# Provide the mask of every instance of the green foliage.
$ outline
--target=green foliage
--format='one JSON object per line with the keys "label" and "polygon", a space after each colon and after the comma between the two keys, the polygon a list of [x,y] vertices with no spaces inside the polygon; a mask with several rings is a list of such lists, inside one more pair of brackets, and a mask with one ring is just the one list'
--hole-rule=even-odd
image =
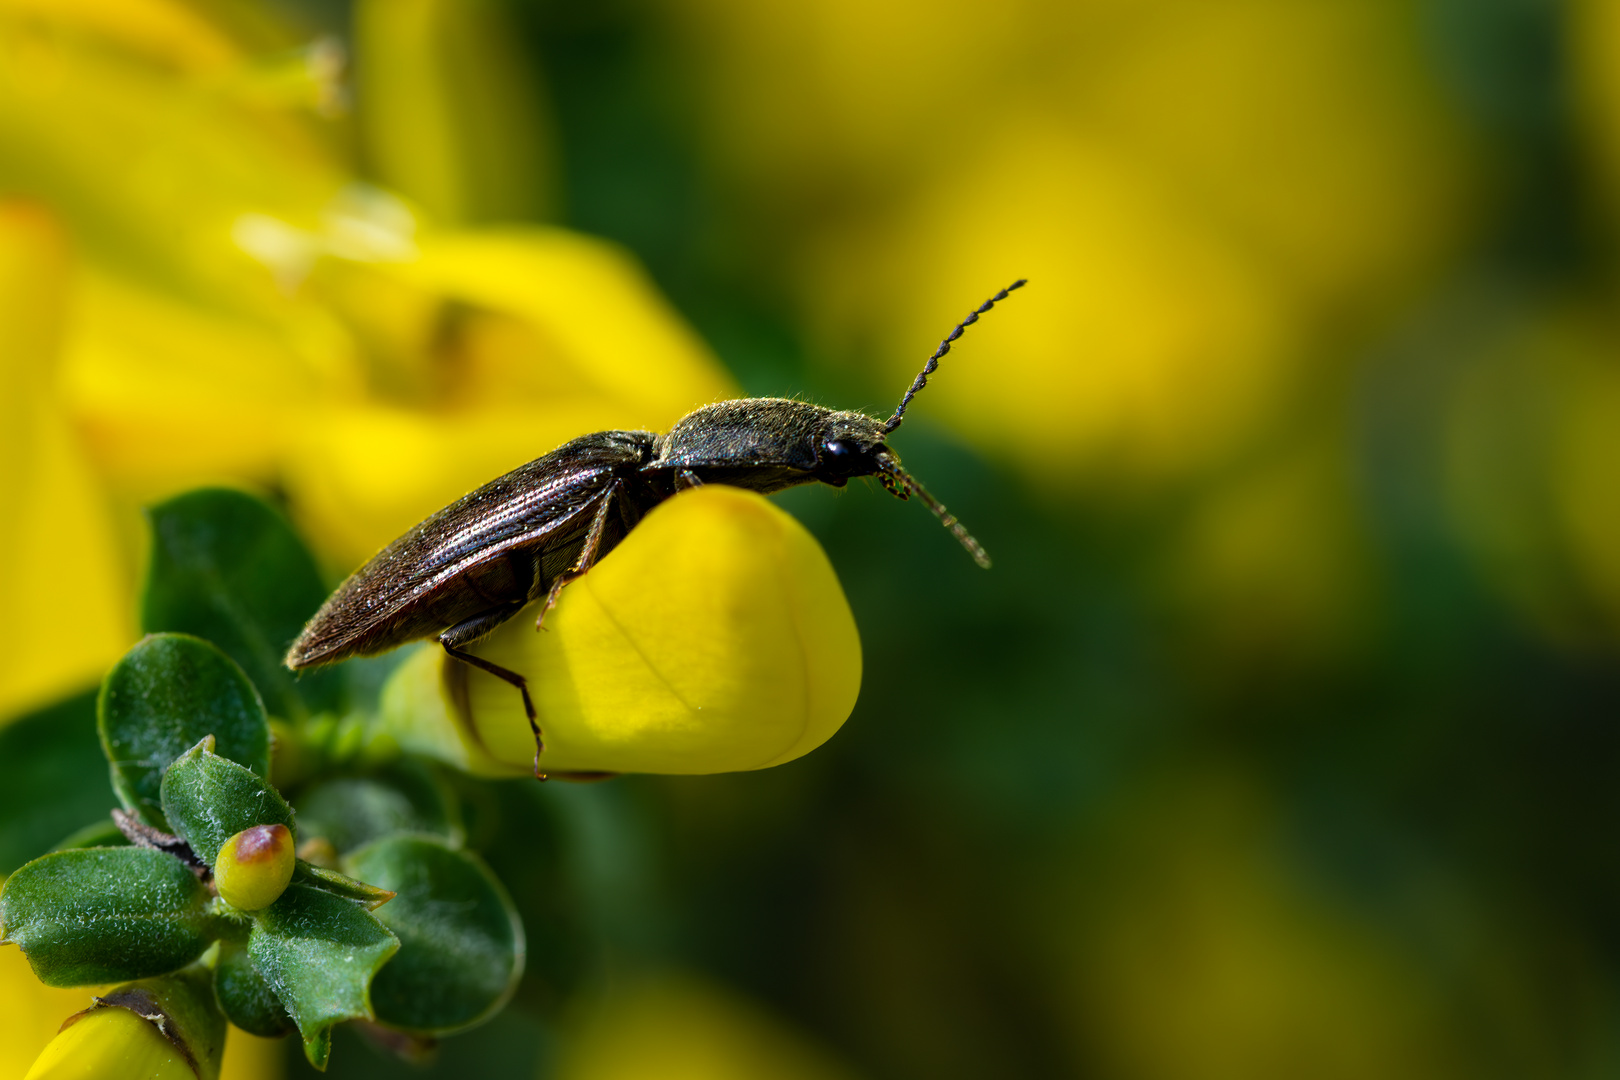
{"label": "green foliage", "polygon": [[6,940],[21,946],[38,978],[49,986],[65,987],[102,984],[170,973],[198,958],[221,928],[210,908],[209,892],[185,864],[164,852],[128,847],[57,852],[33,861],[8,878],[0,895],[0,928]]}
{"label": "green foliage", "polygon": [[396,895],[393,891],[353,879],[335,871],[300,861],[295,866],[293,881],[313,886],[357,903],[366,910],[374,910],[391,900]]}
{"label": "green foliage", "polygon": [[297,806],[302,838],[323,837],[339,852],[350,851],[383,836],[404,832],[430,833],[458,843],[462,834],[451,793],[425,768],[402,763],[384,771],[365,776],[339,777],[313,785],[300,796]]}
{"label": "green foliage", "polygon": [[245,1031],[261,1037],[278,1037],[293,1030],[293,1022],[274,989],[249,956],[245,943],[222,942],[215,969],[214,989],[219,1005],[231,1023]]}
{"label": "green foliage", "polygon": [[113,669],[104,681],[98,703],[98,724],[103,748],[111,765],[113,787],[127,809],[155,828],[168,828],[159,800],[163,773],[168,765],[207,736],[215,737],[216,751],[263,776],[269,773],[270,732],[259,695],[236,663],[208,642],[186,635],[165,633],[145,637]]}
{"label": "green foliage", "polygon": [[311,1063],[322,1068],[330,1045],[329,1028],[340,1021],[373,1016],[367,990],[373,977],[401,946],[397,938],[380,924],[375,916],[346,898],[307,884],[292,884],[275,903],[257,915],[247,946],[250,958],[299,1028]]}
{"label": "green foliage", "polygon": [[141,624],[144,632],[179,631],[209,640],[237,662],[257,686],[271,712],[293,720],[310,712],[337,710],[341,704],[342,680],[336,671],[313,672],[297,680],[281,665],[285,650],[327,595],[313,558],[282,515],[246,493],[227,489],[203,489],[178,496],[149,510],[154,540],[142,599]]}
{"label": "green foliage", "polygon": [[378,910],[378,917],[402,942],[401,956],[382,970],[373,986],[373,1000],[379,1021],[416,1034],[440,1036],[480,1023],[504,1005],[522,973],[525,954],[524,930],[504,889],[480,859],[431,836],[396,835],[376,841],[350,856],[345,865],[355,876],[397,892],[397,898]]}
{"label": "green foliage", "polygon": [[104,780],[108,769],[96,735],[94,692],[76,696],[17,720],[0,730],[0,878],[56,846],[89,821],[99,818],[106,822],[106,813],[118,801]]}
{"label": "green foliage", "polygon": [[220,849],[232,835],[257,825],[283,824],[296,834],[292,809],[269,783],[247,768],[212,752],[214,739],[209,735],[170,765],[161,779],[161,801],[164,814],[180,836],[187,841],[194,853],[209,867],[214,867]]}
{"label": "green foliage", "polygon": [[[524,934],[513,902],[480,858],[460,849],[464,833],[457,797],[428,766],[378,757],[396,752],[386,742],[370,747],[365,716],[309,715],[338,703],[334,681],[293,682],[279,667],[281,650],[322,597],[312,560],[277,512],[238,492],[206,491],[174,499],[153,511],[155,538],[142,619],[153,633],[132,648],[106,676],[98,698],[77,698],[0,731],[0,872],[22,862],[0,890],[0,933],[23,949],[40,980],[54,986],[95,985],[160,976],[212,982],[202,1029],[229,1020],[260,1036],[299,1031],[310,1063],[324,1069],[335,1024],[358,1019],[380,1022],[416,1038],[463,1030],[492,1016],[510,997],[524,966]],[[219,899],[212,871],[231,836],[259,825],[283,825],[309,844],[315,863],[298,859],[287,890],[262,910],[241,912]],[[260,693],[289,721],[278,727],[278,761],[291,762],[299,815],[270,780],[272,731]],[[128,815],[117,828],[102,814],[117,798]],[[110,761],[111,791],[98,784]]]}

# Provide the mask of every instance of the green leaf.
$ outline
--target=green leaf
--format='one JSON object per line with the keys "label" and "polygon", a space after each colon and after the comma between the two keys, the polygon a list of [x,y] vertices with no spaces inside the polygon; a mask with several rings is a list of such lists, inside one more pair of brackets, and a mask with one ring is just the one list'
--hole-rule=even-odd
{"label": "green leaf", "polygon": [[503,887],[478,857],[453,848],[435,836],[386,837],[356,852],[345,864],[350,873],[374,885],[396,891],[396,898],[377,912],[377,918],[400,938],[401,952],[375,979],[371,996],[380,1022],[418,1034],[442,1036],[481,1023],[499,1010],[513,992],[524,965],[525,945],[521,921]]}
{"label": "green leaf", "polygon": [[324,1067],[324,1055],[329,1049],[329,1029],[333,1024],[350,1019],[373,1017],[368,991],[372,978],[399,948],[399,941],[372,915],[354,903],[317,888],[295,883],[271,906],[258,914],[247,945],[250,957],[295,1022],[305,1042],[306,1056],[318,1067]]}
{"label": "green leaf", "polygon": [[98,724],[103,750],[111,764],[113,788],[128,809],[154,828],[168,829],[159,803],[162,773],[175,759],[209,735],[216,737],[215,752],[265,776],[269,770],[270,732],[264,709],[255,689],[235,662],[206,641],[180,634],[156,634],[143,639],[122,658],[104,680],[98,703]]}
{"label": "green leaf", "polygon": [[98,820],[110,824],[107,812],[119,802],[106,782],[106,764],[96,735],[96,694],[90,691],[21,718],[0,730],[0,879],[24,863],[47,852],[71,834]]}
{"label": "green leaf", "polygon": [[214,973],[214,990],[220,1006],[231,1023],[245,1031],[261,1037],[278,1037],[290,1031],[295,1025],[270,984],[259,971],[246,948],[238,944],[223,941]]}
{"label": "green leaf", "polygon": [[65,987],[111,983],[168,973],[185,966],[201,954],[218,931],[218,921],[209,911],[211,895],[186,866],[171,856],[148,848],[77,849],[47,855],[16,870],[0,892],[0,934],[23,949],[37,977],[48,986]]}
{"label": "green leaf", "polygon": [[204,863],[213,868],[220,849],[232,835],[257,825],[283,824],[296,834],[293,811],[270,784],[252,771],[211,751],[215,740],[209,735],[177,759],[163,774],[160,791],[162,811],[172,826]]}
{"label": "green leaf", "polygon": [[402,832],[431,833],[458,842],[462,834],[449,796],[432,774],[419,767],[403,764],[370,776],[333,779],[307,789],[297,803],[302,836],[305,840],[318,837],[328,840],[338,852],[348,852],[381,837]]}
{"label": "green leaf", "polygon": [[177,497],[148,510],[153,530],[152,551],[143,595],[141,619],[144,631],[182,631],[213,641],[248,673],[274,715],[299,720],[309,712],[339,711],[342,701],[342,679],[336,671],[315,671],[296,679],[281,663],[288,648],[328,593],[311,555],[284,517],[262,501],[241,491],[203,488]]}
{"label": "green leaf", "polygon": [[299,860],[295,865],[292,882],[305,884],[357,903],[367,911],[374,911],[394,898],[395,893],[349,877],[340,873]]}

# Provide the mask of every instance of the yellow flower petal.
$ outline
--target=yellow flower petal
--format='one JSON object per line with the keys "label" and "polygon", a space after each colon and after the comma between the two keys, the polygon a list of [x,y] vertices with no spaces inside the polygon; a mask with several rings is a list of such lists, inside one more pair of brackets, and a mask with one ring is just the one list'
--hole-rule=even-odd
{"label": "yellow flower petal", "polygon": [[[535,632],[531,607],[475,651],[528,677],[548,745],[541,763],[545,771],[700,773],[758,769],[796,758],[825,742],[847,718],[858,695],[861,667],[859,638],[840,585],[819,545],[793,518],[756,494],[714,484],[674,498],[653,511],[625,541],[584,578],[565,589],[543,632]],[[383,714],[405,746],[482,774],[522,775],[531,769],[534,748],[517,692],[503,682],[447,659],[435,645],[410,658],[384,691]],[[466,679],[466,717],[445,690]]]}
{"label": "yellow flower petal", "polygon": [[[613,428],[664,430],[693,407],[737,393],[709,351],[661,296],[634,259],[612,244],[557,228],[510,228],[430,232],[420,238],[420,256],[346,277],[331,274],[316,278],[357,308],[394,294],[431,298],[432,314],[424,321],[417,310],[398,320],[401,327],[422,325],[382,351],[401,355],[390,380],[422,387],[384,402],[341,399],[303,412],[282,477],[301,527],[338,567],[355,566],[433,509],[580,434]],[[379,306],[370,315],[379,322],[392,313]]]}
{"label": "yellow flower petal", "polygon": [[35,702],[94,683],[134,636],[129,615],[129,591],[100,486],[52,391],[72,269],[65,239],[52,214],[27,204],[0,201],[0,455],[7,464],[0,471],[0,591],[11,611],[29,615],[8,620],[0,633],[0,648],[7,660],[0,668],[0,716],[11,716]]}
{"label": "yellow flower petal", "polygon": [[196,1080],[194,1072],[179,1049],[152,1024],[126,1008],[96,1008],[69,1025],[48,1045],[27,1075],[26,1080]]}
{"label": "yellow flower petal", "polygon": [[49,23],[74,34],[102,39],[171,64],[184,71],[213,71],[238,59],[237,47],[218,29],[185,5],[167,0],[0,0],[0,14],[7,17],[22,16],[36,22]]}
{"label": "yellow flower petal", "polygon": [[365,105],[358,117],[362,138],[379,179],[412,198],[443,222],[526,219],[541,216],[547,197],[550,151],[546,143],[547,119],[535,105],[534,87],[500,8],[483,0],[362,0],[354,8],[358,93]]}
{"label": "yellow flower petal", "polygon": [[0,1038],[0,1077],[24,1077],[30,1065],[58,1033],[63,1018],[83,1008],[89,1003],[88,993],[84,988],[64,989],[46,987],[37,980],[21,948],[0,947],[0,1004],[4,1009],[4,1038]]}
{"label": "yellow flower petal", "polygon": [[733,383],[725,377],[707,348],[662,296],[635,259],[615,244],[562,229],[533,226],[429,234],[422,239],[420,260],[400,267],[399,273],[454,300],[515,316],[534,326],[548,348],[547,362],[567,372],[581,387],[625,403],[624,425],[662,429],[696,405],[736,395]]}
{"label": "yellow flower petal", "polygon": [[612,986],[601,1000],[592,1003],[583,1026],[560,1061],[555,1075],[566,1080],[753,1080],[765,1076],[778,1080],[848,1080],[853,1074],[821,1046],[750,1001],[687,975],[658,975]]}

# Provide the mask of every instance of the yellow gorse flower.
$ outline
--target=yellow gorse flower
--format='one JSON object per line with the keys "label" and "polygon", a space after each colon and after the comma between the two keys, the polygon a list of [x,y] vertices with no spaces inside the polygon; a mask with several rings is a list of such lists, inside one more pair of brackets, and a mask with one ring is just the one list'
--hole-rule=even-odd
{"label": "yellow gorse flower", "polygon": [[95,1009],[72,1022],[53,1040],[27,1073],[26,1080],[195,1080],[196,1075],[182,1052],[153,1023],[124,1008]]}
{"label": "yellow gorse flower", "polygon": [[227,1025],[215,1002],[208,971],[194,967],[168,976],[128,983],[99,994],[90,1007],[69,1017],[26,1075],[30,1080],[219,1080]]}
{"label": "yellow gorse flower", "polygon": [[[540,633],[523,617],[504,625],[479,652],[530,679],[547,746],[539,766],[548,773],[599,772],[706,773],[763,768],[806,754],[831,736],[853,709],[861,677],[859,639],[844,594],[819,545],[797,522],[758,494],[711,484],[660,504],[600,565],[565,590]],[[511,686],[448,658],[434,646],[413,656],[385,690],[383,714],[405,746],[485,775],[522,775],[533,767],[534,746],[519,698]]]}
{"label": "yellow gorse flower", "polygon": [[[694,406],[736,394],[728,378],[623,251],[591,238],[545,226],[459,226],[505,198],[477,186],[504,115],[484,118],[485,144],[438,152],[477,133],[441,125],[419,140],[392,106],[358,117],[370,154],[423,203],[360,182],[325,126],[342,93],[332,44],[299,42],[271,24],[247,29],[171,3],[53,5],[0,1],[0,184],[27,197],[0,214],[1,378],[12,388],[12,504],[26,509],[0,530],[11,591],[38,620],[5,630],[8,655],[42,654],[40,665],[10,665],[0,681],[0,715],[97,677],[132,638],[130,586],[142,533],[135,507],[205,481],[275,486],[333,571],[348,570],[439,505],[580,433],[611,428],[663,429]],[[759,766],[818,744],[848,714],[859,679],[859,646],[837,582],[809,534],[765,505],[720,494],[680,501],[657,534],[614,554],[555,616],[540,667],[565,656],[567,676],[540,676],[558,767],[692,771]],[[611,638],[582,614],[587,598],[611,586],[642,601],[612,609],[616,618],[677,621],[668,631],[717,644],[678,655],[680,672],[725,690],[692,690],[686,726],[710,726],[710,750],[681,749],[652,735],[670,725],[668,671],[654,662],[611,703],[589,700],[580,716],[616,716],[611,734],[594,718],[577,731],[561,699],[596,681],[591,659]],[[380,51],[371,75],[385,88],[444,62],[476,66],[481,38],[500,34],[493,14],[423,1],[403,23],[361,12],[359,46]],[[468,107],[478,79],[506,79],[492,68],[416,88],[442,97],[424,117]],[[701,560],[680,532],[707,538],[717,556]],[[687,558],[678,574],[659,552]],[[739,601],[720,611],[706,596]],[[794,693],[781,709],[767,695]]]}

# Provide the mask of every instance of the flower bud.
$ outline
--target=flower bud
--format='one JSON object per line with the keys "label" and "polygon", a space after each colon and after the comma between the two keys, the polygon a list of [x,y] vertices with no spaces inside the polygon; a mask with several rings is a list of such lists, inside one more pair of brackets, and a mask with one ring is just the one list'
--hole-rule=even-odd
{"label": "flower bud", "polygon": [[272,904],[287,888],[294,868],[295,858],[291,833],[284,824],[254,826],[230,837],[220,849],[214,868],[215,881],[219,894],[227,903],[241,911],[257,911]]}
{"label": "flower bud", "polygon": [[[794,519],[755,493],[715,484],[686,492],[659,505],[598,565],[564,589],[542,632],[534,632],[535,607],[503,626],[475,652],[528,678],[546,745],[541,771],[703,773],[763,768],[800,756],[828,739],[850,714],[858,692],[862,665],[858,635],[842,589],[818,542]],[[382,715],[405,747],[486,775],[523,775],[533,766],[534,744],[518,694],[510,685],[451,659],[432,645],[402,664],[383,693]]]}
{"label": "flower bud", "polygon": [[195,1075],[184,1055],[153,1023],[125,1008],[96,1008],[71,1020],[43,1051],[27,1075],[26,1080],[195,1080]]}
{"label": "flower bud", "polygon": [[95,998],[93,1006],[69,1018],[35,1061],[25,1080],[218,1080],[227,1025],[214,1000],[210,972],[199,964],[172,975],[126,984]]}

